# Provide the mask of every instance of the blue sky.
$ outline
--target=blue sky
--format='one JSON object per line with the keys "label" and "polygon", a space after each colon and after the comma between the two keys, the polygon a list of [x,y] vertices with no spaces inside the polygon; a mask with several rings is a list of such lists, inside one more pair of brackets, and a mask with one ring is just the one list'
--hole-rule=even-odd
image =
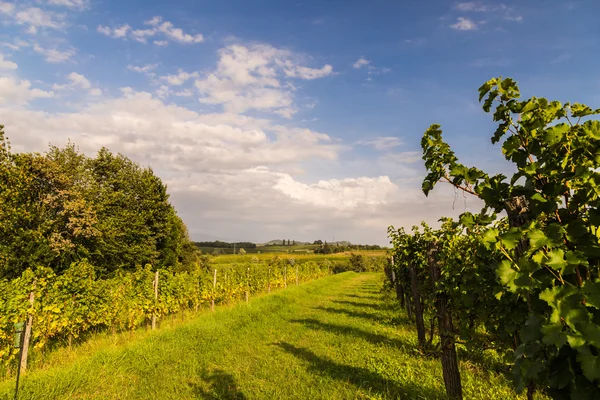
{"label": "blue sky", "polygon": [[63,145],[70,139],[91,156],[103,145],[152,167],[168,183],[172,200],[195,239],[249,240],[262,241],[284,237],[299,240],[339,238],[356,242],[385,244],[387,225],[410,226],[423,219],[433,224],[440,217],[480,207],[474,199],[464,199],[447,188],[438,189],[427,199],[418,191],[423,174],[419,143],[422,133],[432,123],[442,123],[446,137],[463,161],[494,172],[511,170],[489,140],[495,126],[477,103],[477,88],[488,79],[498,75],[515,77],[524,94],[600,105],[600,23],[600,1],[512,1],[500,2],[402,1],[198,1],[0,0],[0,119],[16,151],[44,151],[48,143]]}

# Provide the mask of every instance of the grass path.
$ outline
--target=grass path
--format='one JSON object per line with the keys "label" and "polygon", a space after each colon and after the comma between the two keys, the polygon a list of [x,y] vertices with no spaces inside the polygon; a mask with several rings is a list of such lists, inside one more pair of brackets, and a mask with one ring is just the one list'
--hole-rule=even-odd
{"label": "grass path", "polygon": [[[73,351],[73,355],[46,369],[28,373],[24,378],[21,399],[356,399],[445,399],[439,360],[425,357],[415,351],[416,336],[394,304],[383,299],[380,293],[382,274],[359,274],[348,272],[253,299],[250,303],[221,309],[211,314],[205,313],[189,321],[153,332],[125,336],[129,341],[113,339],[113,345],[87,344]],[[505,378],[470,364],[462,363],[461,368],[466,399],[501,399],[516,398]],[[0,398],[12,398],[12,382],[0,383]]]}

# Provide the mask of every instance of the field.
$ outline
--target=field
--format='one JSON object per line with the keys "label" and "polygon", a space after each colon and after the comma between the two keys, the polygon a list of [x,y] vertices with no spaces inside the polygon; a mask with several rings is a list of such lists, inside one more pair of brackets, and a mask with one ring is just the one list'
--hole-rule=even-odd
{"label": "field", "polygon": [[369,251],[361,250],[361,251],[337,253],[333,254],[317,254],[311,253],[307,254],[297,253],[278,253],[274,254],[275,252],[268,253],[252,254],[241,255],[225,254],[216,256],[211,259],[212,264],[227,264],[242,263],[251,261],[254,256],[261,261],[266,261],[271,259],[276,256],[283,259],[288,259],[292,258],[299,262],[304,262],[313,261],[318,262],[324,260],[334,261],[337,260],[348,260],[351,254],[359,254],[368,257],[379,257],[387,254],[387,250],[375,250]]}
{"label": "field", "polygon": [[[314,399],[446,399],[439,359],[423,355],[416,350],[417,338],[403,311],[381,291],[384,274],[347,272],[251,299],[250,303],[218,308],[215,313],[201,312],[184,321],[179,318],[165,321],[158,332],[139,330],[131,334],[100,335],[70,350],[64,349],[47,355],[44,365],[28,373],[23,380],[21,399]],[[468,357],[463,357],[460,366],[466,399],[492,399],[525,398],[516,395],[504,375],[492,371],[491,362],[465,361]],[[0,399],[12,398],[13,381],[0,383]]]}
{"label": "field", "polygon": [[[272,245],[258,246],[254,248],[245,248],[244,246],[244,251],[250,254],[275,253],[312,253],[319,245],[307,244],[305,245],[296,245],[290,246],[276,245]],[[228,254],[232,255],[234,250],[233,248],[227,248],[205,247],[201,246],[197,248],[203,252],[201,253],[208,254],[212,254],[216,250],[224,254]],[[237,247],[236,249],[236,253],[241,248]]]}

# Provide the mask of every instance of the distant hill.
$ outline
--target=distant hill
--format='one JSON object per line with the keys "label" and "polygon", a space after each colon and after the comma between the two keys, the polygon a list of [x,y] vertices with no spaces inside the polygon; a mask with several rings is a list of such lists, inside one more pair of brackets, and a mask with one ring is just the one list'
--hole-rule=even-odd
{"label": "distant hill", "polygon": [[[257,246],[282,246],[283,244],[283,240],[277,239],[276,240],[272,240],[268,242],[264,243],[258,243]],[[312,242],[295,241],[295,245],[303,245],[312,244]],[[290,239],[291,242],[294,242],[294,239]],[[286,240],[286,245],[288,239],[284,239]]]}

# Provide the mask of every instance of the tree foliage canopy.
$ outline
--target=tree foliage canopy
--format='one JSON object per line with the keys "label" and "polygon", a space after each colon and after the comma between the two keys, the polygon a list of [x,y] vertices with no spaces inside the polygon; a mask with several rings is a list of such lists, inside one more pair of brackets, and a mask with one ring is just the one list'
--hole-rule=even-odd
{"label": "tree foliage canopy", "polygon": [[103,147],[93,159],[84,155],[70,142],[65,148],[52,147],[45,153],[13,153],[0,125],[0,239],[0,277],[14,278],[28,268],[49,267],[57,273],[64,271],[75,261],[87,258],[101,276],[120,270],[132,270],[138,265],[151,264],[157,268],[167,267],[184,268],[195,262],[196,250],[188,238],[187,229],[170,203],[166,187],[150,168],[143,168],[123,155],[116,155]]}

